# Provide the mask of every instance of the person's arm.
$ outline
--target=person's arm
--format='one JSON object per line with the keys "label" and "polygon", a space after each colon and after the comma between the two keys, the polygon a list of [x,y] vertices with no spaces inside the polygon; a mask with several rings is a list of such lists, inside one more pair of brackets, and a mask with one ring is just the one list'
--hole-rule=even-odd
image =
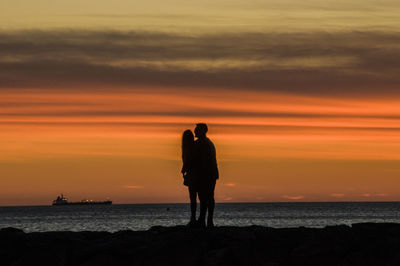
{"label": "person's arm", "polygon": [[181,171],[181,172],[184,176],[187,171],[188,169],[188,161],[187,154],[184,152],[182,152],[182,161],[183,163]]}
{"label": "person's arm", "polygon": [[219,179],[219,174],[217,162],[216,155],[216,150],[214,145],[210,140],[209,145],[208,155],[209,161],[209,165],[210,173],[215,179]]}
{"label": "person's arm", "polygon": [[219,173],[217,161],[216,154],[216,150],[214,144],[213,146],[213,155],[214,173],[215,179],[219,179]]}
{"label": "person's arm", "polygon": [[185,164],[183,164],[181,171],[182,174],[184,175],[187,170],[187,167],[186,169]]}

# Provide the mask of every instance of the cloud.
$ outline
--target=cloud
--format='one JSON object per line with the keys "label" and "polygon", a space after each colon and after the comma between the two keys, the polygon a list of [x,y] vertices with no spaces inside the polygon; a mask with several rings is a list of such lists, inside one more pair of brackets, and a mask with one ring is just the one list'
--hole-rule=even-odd
{"label": "cloud", "polygon": [[[400,120],[400,115],[388,115],[384,114],[380,115],[368,114],[360,114],[344,113],[340,114],[324,113],[284,112],[275,112],[251,111],[253,112],[238,110],[225,110],[214,108],[209,108],[202,110],[195,110],[185,111],[185,117],[243,117],[266,118],[353,118],[376,119],[389,119]],[[80,107],[77,105],[62,103],[58,104],[58,106],[64,105],[66,109],[71,106],[71,110],[54,111],[50,112],[44,111],[29,110],[29,112],[20,112],[0,111],[1,115],[11,116],[16,117],[20,116],[29,117],[37,116],[56,117],[61,117],[66,116],[70,117],[81,116],[123,117],[144,116],[178,116],[182,115],[182,111],[155,111],[135,110],[129,111],[107,110],[98,110],[93,108],[93,110],[77,111],[72,110],[75,107]],[[17,102],[0,102],[0,107],[38,107],[45,106],[54,107],[55,103],[24,103],[15,101]],[[87,106],[92,105],[88,101]],[[86,106],[82,102],[81,106]]]}
{"label": "cloud", "polygon": [[300,200],[305,198],[305,196],[301,195],[293,195],[295,196],[288,195],[284,195],[280,197],[284,199],[295,200]]}
{"label": "cloud", "polygon": [[224,186],[233,187],[237,185],[234,183],[225,183]]}
{"label": "cloud", "polygon": [[308,94],[398,94],[398,79],[400,48],[396,45],[400,40],[400,34],[389,32],[367,32],[255,33],[185,35],[151,32],[85,31],[58,30],[60,31],[30,31],[0,32],[0,88],[37,87],[88,87],[133,86],[188,87],[248,89]]}
{"label": "cloud", "polygon": [[143,187],[144,186],[134,185],[124,185],[123,187],[127,189],[142,189]]}
{"label": "cloud", "polygon": [[372,196],[381,197],[385,197],[389,195],[385,193],[375,193],[377,194],[369,193],[364,193],[362,194],[361,195],[361,196],[366,197],[374,197]]}
{"label": "cloud", "polygon": [[341,198],[345,196],[345,194],[339,193],[332,193],[331,196],[337,198]]}

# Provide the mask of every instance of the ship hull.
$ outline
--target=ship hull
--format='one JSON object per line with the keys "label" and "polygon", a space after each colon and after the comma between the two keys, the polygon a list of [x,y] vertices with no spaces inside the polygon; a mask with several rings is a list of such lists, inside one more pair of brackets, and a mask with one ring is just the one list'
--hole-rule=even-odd
{"label": "ship hull", "polygon": [[54,206],[58,206],[75,205],[111,205],[112,203],[112,201],[104,201],[102,202],[75,202],[59,203],[55,203],[51,204]]}

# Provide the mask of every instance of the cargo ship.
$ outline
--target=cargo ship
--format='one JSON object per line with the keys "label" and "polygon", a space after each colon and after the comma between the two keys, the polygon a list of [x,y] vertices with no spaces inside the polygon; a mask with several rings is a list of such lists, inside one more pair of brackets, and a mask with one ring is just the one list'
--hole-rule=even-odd
{"label": "cargo ship", "polygon": [[52,204],[53,206],[58,205],[111,205],[113,201],[109,200],[103,201],[83,200],[79,202],[68,202],[68,199],[63,196],[65,195],[61,194],[61,196],[58,196],[57,199],[52,202]]}

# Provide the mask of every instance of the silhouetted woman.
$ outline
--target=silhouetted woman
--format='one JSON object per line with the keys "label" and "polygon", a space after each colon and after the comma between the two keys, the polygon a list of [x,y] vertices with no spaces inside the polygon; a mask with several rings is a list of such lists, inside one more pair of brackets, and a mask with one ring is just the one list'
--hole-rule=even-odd
{"label": "silhouetted woman", "polygon": [[183,132],[182,141],[182,154],[183,166],[181,171],[183,175],[184,181],[184,185],[188,186],[189,194],[190,198],[191,216],[190,221],[188,225],[191,226],[196,226],[196,218],[197,198],[198,190],[196,186],[196,180],[194,170],[194,136],[191,130],[187,130]]}

